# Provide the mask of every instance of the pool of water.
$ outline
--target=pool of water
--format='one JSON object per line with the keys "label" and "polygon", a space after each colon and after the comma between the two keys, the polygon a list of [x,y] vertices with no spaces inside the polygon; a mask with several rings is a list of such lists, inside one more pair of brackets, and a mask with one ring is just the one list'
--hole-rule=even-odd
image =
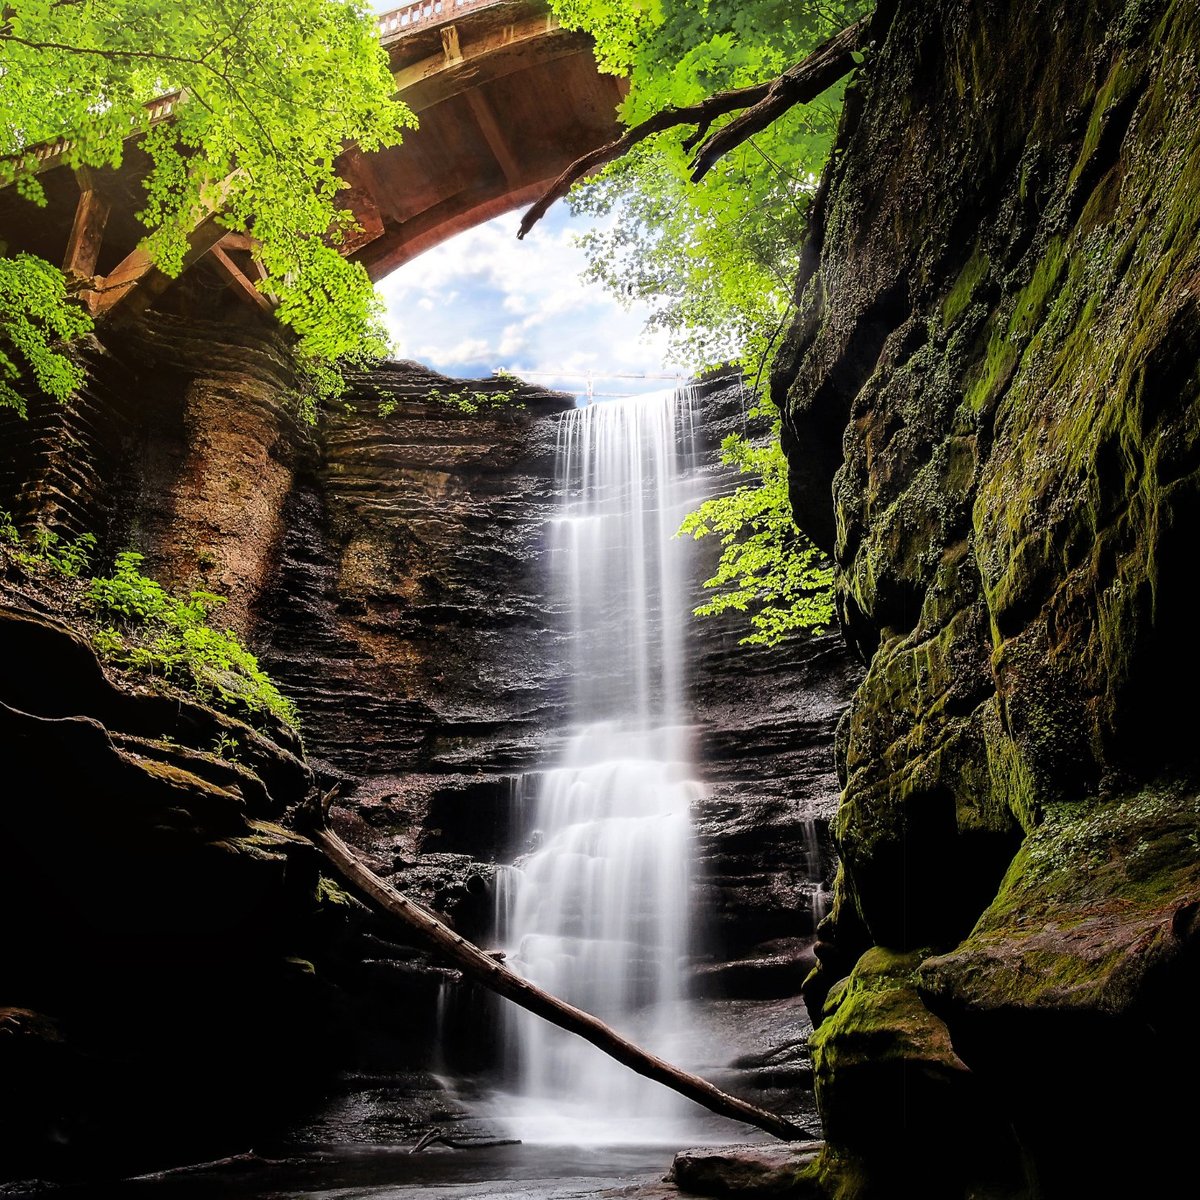
{"label": "pool of water", "polygon": [[456,1150],[434,1146],[414,1155],[406,1148],[365,1146],[318,1148],[280,1158],[254,1158],[137,1178],[99,1188],[69,1188],[53,1195],[76,1200],[102,1196],[107,1200],[375,1200],[434,1198],[438,1200],[572,1200],[585,1197],[654,1195],[664,1190],[656,1186],[671,1165],[673,1150],[660,1146],[613,1146],[525,1145]]}

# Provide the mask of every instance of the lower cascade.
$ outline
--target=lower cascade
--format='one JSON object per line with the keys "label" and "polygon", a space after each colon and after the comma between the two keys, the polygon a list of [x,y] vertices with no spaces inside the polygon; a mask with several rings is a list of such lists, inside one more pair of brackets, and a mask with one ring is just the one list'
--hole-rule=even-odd
{"label": "lower cascade", "polygon": [[[551,533],[557,597],[569,616],[573,724],[558,764],[523,781],[530,803],[518,807],[529,852],[497,874],[497,929],[512,966],[536,983],[628,1035],[653,1052],[670,1057],[676,1004],[684,995],[684,971],[692,940],[688,899],[692,852],[691,806],[703,793],[690,759],[681,698],[688,544],[673,536],[687,507],[697,499],[686,469],[694,462],[692,395],[684,389],[593,405],[564,413],[557,438],[561,508]],[[585,1043],[512,1006],[504,1015],[508,1064],[515,1090],[510,1109],[518,1134],[532,1141],[637,1141],[677,1135],[690,1106],[675,1094],[634,1074]]]}

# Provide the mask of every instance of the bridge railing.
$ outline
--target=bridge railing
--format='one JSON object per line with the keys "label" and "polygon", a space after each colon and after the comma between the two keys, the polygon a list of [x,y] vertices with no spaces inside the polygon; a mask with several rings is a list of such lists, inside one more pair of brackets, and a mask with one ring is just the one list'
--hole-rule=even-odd
{"label": "bridge railing", "polygon": [[[63,135],[51,141],[40,143],[30,147],[25,151],[6,156],[4,161],[18,161],[26,156],[32,156],[36,162],[38,170],[52,165],[75,144],[73,139]],[[170,118],[183,98],[182,92],[174,92],[156,98],[143,106],[148,116],[149,124],[153,125]],[[132,118],[131,125],[136,125],[136,118]]]}
{"label": "bridge railing", "polygon": [[379,15],[376,20],[380,38],[384,41],[407,33],[417,27],[451,19],[456,15],[497,3],[499,0],[420,0],[420,2],[407,4]]}

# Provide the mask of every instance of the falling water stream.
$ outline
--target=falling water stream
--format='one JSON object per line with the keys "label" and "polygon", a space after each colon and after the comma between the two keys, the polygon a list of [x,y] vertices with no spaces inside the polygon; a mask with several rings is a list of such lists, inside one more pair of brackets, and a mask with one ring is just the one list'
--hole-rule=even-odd
{"label": "falling water stream", "polygon": [[[689,1065],[680,1052],[687,963],[697,943],[688,901],[693,852],[691,808],[703,792],[689,752],[683,650],[688,611],[689,541],[672,536],[686,513],[703,497],[695,462],[692,395],[680,391],[605,403],[565,413],[558,434],[560,509],[550,531],[557,604],[568,622],[570,718],[556,759],[521,780],[520,830],[527,852],[497,873],[497,930],[511,966],[667,1059]],[[441,1198],[448,1200],[564,1200],[662,1177],[664,1148],[746,1136],[743,1126],[722,1127],[677,1094],[634,1074],[586,1043],[505,1002],[499,1007],[507,1038],[506,1090],[491,1102],[472,1096],[473,1121],[491,1137],[498,1117],[523,1144],[409,1155],[407,1147],[351,1140],[290,1156],[264,1174],[222,1173],[221,1164],[194,1176],[129,1182],[115,1195],[125,1200],[185,1200],[212,1195],[257,1200],[264,1195]],[[373,1113],[378,1088],[349,1097],[353,1122]],[[445,1025],[454,990],[438,989],[438,1027]],[[446,1071],[439,1044],[434,1068]]]}
{"label": "falling water stream", "polygon": [[[530,852],[497,873],[497,926],[511,965],[544,988],[595,1015],[656,1053],[670,1057],[674,1003],[681,998],[690,939],[688,893],[692,848],[690,809],[703,790],[691,765],[682,702],[687,543],[672,536],[696,498],[687,469],[694,459],[693,399],[686,389],[576,408],[562,417],[558,448],[561,507],[550,534],[558,596],[570,619],[571,724],[560,760],[531,780],[534,802],[525,816]],[[690,1107],[675,1094],[632,1073],[589,1045],[511,1006],[505,1015],[512,1080],[511,1122],[527,1141],[609,1142],[678,1137]]]}

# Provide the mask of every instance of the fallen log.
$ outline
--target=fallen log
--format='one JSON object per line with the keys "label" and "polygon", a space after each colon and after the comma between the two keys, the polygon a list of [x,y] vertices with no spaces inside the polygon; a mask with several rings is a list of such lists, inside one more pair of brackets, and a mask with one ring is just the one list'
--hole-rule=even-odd
{"label": "fallen log", "polygon": [[469,1138],[453,1136],[440,1127],[435,1127],[424,1134],[410,1150],[410,1154],[418,1153],[433,1144],[442,1144],[454,1149],[472,1149],[502,1147],[522,1144],[520,1139],[508,1138]]}
{"label": "fallen log", "polygon": [[380,911],[401,922],[415,939],[453,964],[470,980],[499,994],[565,1030],[578,1035],[634,1071],[672,1089],[717,1114],[751,1125],[787,1142],[812,1138],[812,1132],[783,1118],[721,1091],[709,1082],[671,1064],[636,1045],[592,1015],[561,1000],[515,973],[501,962],[460,935],[371,871],[343,840],[327,828],[317,826],[307,834],[322,851],[343,881]]}

